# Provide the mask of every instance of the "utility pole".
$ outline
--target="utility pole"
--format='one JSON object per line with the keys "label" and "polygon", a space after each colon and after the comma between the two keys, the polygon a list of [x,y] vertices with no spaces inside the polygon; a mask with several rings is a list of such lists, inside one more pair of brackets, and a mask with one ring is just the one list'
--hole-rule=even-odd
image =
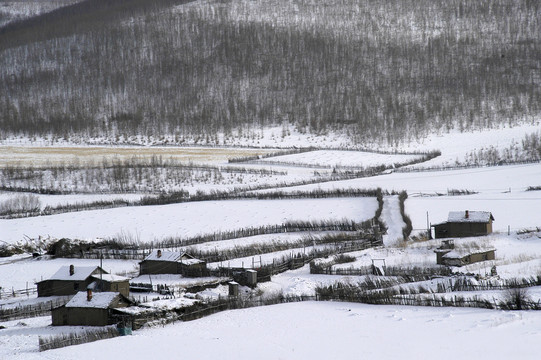
{"label": "utility pole", "polygon": [[426,212],[427,218],[427,231],[428,239],[431,239],[431,232],[429,218],[429,213],[428,211]]}
{"label": "utility pole", "polygon": [[103,264],[102,266],[103,258],[103,254],[104,253],[100,252],[100,291],[103,291],[103,282],[102,278],[103,272]]}

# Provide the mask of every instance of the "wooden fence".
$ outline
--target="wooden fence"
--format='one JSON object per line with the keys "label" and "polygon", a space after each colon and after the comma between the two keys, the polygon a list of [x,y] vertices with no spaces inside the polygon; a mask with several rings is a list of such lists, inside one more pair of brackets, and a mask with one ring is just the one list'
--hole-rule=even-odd
{"label": "wooden fence", "polygon": [[5,299],[13,297],[28,296],[32,295],[37,293],[37,288],[36,286],[32,286],[24,289],[13,289],[13,287],[10,291],[9,289],[0,288],[0,299]]}
{"label": "wooden fence", "polygon": [[537,163],[541,162],[540,160],[522,160],[520,161],[511,161],[507,162],[503,161],[500,161],[496,163],[490,163],[485,165],[475,164],[464,165],[446,166],[435,166],[419,168],[415,168],[409,167],[410,168],[403,167],[393,170],[395,172],[407,173],[416,172],[423,172],[444,171],[448,171],[466,169],[480,168],[487,167],[501,166],[514,165],[528,164]]}
{"label": "wooden fence", "polygon": [[65,334],[49,337],[39,337],[39,350],[40,352],[52,349],[60,348],[68,346],[81,344],[116,337],[120,335],[118,330],[114,327],[108,327],[104,329],[99,329],[89,330],[79,334],[73,333]]}
{"label": "wooden fence", "polygon": [[52,309],[61,306],[65,304],[70,300],[71,296],[63,296],[55,299],[31,305],[21,306],[13,308],[4,309],[0,309],[0,321],[5,321],[12,320],[35,317],[40,316],[49,315]]}

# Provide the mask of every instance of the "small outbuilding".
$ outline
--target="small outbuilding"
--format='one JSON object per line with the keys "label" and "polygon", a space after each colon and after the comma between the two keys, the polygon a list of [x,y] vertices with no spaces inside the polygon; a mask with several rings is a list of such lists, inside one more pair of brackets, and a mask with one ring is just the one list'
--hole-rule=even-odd
{"label": "small outbuilding", "polygon": [[449,212],[448,218],[447,222],[431,225],[434,229],[434,238],[462,237],[481,236],[492,233],[492,223],[495,219],[490,212],[484,211],[472,211],[467,210],[463,211],[457,211]]}
{"label": "small outbuilding", "polygon": [[117,323],[120,317],[119,313],[114,309],[124,308],[134,304],[129,299],[119,293],[109,292],[93,293],[90,289],[85,292],[78,292],[69,302],[62,306],[52,310],[52,326],[72,325],[95,326],[102,326],[111,325]]}
{"label": "small outbuilding", "polygon": [[475,249],[468,248],[460,249],[461,248],[456,249],[452,240],[448,240],[443,242],[442,246],[435,250],[436,256],[436,261],[438,265],[454,266],[458,267],[478,262],[491,260],[495,259],[495,248]]}
{"label": "small outbuilding", "polygon": [[140,264],[140,275],[149,274],[179,274],[190,277],[194,277],[205,276],[207,273],[206,262],[198,259],[184,252],[172,252],[159,250],[155,250],[148,255]]}
{"label": "small outbuilding", "polygon": [[92,275],[93,282],[86,287],[96,292],[118,292],[124,296],[129,298],[129,279],[121,276],[109,274],[101,274],[99,275]]}
{"label": "small outbuilding", "polygon": [[101,274],[108,274],[99,266],[86,267],[70,265],[68,266],[63,266],[52,276],[49,279],[43,280],[37,283],[38,297],[74,295],[79,291],[84,290],[96,279],[92,276],[99,276]]}

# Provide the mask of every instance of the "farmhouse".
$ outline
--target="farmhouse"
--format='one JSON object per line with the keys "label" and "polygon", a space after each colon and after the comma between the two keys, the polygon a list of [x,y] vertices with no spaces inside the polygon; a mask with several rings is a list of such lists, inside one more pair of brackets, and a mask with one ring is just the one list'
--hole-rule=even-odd
{"label": "farmhouse", "polygon": [[86,288],[94,291],[107,292],[118,292],[127,298],[129,295],[129,279],[121,276],[104,273],[99,275],[92,275],[93,282]]}
{"label": "farmhouse", "polygon": [[107,273],[99,266],[85,267],[70,265],[68,266],[62,266],[51,278],[37,282],[38,293],[38,297],[61,295],[73,295],[81,290],[85,290],[96,279],[92,276],[100,276],[98,275]]}
{"label": "farmhouse", "polygon": [[479,249],[455,249],[454,243],[451,239],[443,242],[442,246],[435,250],[437,264],[449,266],[456,266],[458,267],[482,261],[493,260],[495,259],[495,248]]}
{"label": "farmhouse", "polygon": [[484,211],[472,211],[466,210],[464,211],[454,211],[449,213],[447,222],[431,225],[434,229],[435,238],[460,237],[480,236],[492,233],[492,223],[495,219],[490,212]]}
{"label": "farmhouse", "polygon": [[155,250],[148,255],[140,264],[140,275],[147,274],[180,274],[191,277],[204,276],[207,271],[205,262],[194,257],[184,252],[171,252],[159,250]]}
{"label": "farmhouse", "polygon": [[52,310],[52,326],[72,325],[103,326],[115,324],[123,317],[116,309],[123,308],[130,306],[132,302],[124,296],[119,293],[110,292],[94,293],[90,289],[85,292],[78,292],[69,302],[62,306]]}

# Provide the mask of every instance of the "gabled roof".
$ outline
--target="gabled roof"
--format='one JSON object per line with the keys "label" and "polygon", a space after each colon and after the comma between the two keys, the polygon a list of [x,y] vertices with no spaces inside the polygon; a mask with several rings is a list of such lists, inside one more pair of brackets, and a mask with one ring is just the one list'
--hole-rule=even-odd
{"label": "gabled roof", "polygon": [[105,309],[109,308],[117,296],[122,296],[118,293],[114,292],[99,292],[93,293],[90,301],[87,300],[87,292],[79,292],[67,303],[66,303],[65,307],[70,308],[94,308]]}
{"label": "gabled roof", "polygon": [[448,222],[461,222],[482,223],[487,223],[494,219],[491,213],[486,211],[453,211],[449,213],[448,218]]}
{"label": "gabled roof", "polygon": [[70,266],[62,266],[56,273],[46,280],[50,280],[83,281],[93,274],[96,270],[100,270],[106,272],[98,266],[82,267],[84,266],[74,266],[74,274],[70,276]]}
{"label": "gabled roof", "polygon": [[92,275],[92,277],[93,279],[106,281],[112,283],[112,282],[116,282],[129,281],[129,278],[123,277],[123,276],[108,274],[94,274],[96,275]]}
{"label": "gabled roof", "polygon": [[[177,262],[182,260],[193,259],[195,258],[185,252],[172,252],[168,251],[154,250],[142,261],[158,261]],[[162,253],[160,254],[162,255],[158,256],[158,252]]]}

